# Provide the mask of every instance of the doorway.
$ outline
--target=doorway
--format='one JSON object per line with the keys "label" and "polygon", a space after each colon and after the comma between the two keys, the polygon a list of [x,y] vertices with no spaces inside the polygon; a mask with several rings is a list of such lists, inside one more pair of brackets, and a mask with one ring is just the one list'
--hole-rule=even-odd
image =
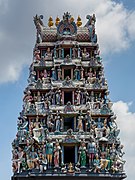
{"label": "doorway", "polygon": [[75,146],[64,146],[64,163],[69,163],[72,162],[70,163],[75,163]]}
{"label": "doorway", "polygon": [[64,92],[64,104],[66,105],[68,101],[70,101],[72,105],[72,92]]}
{"label": "doorway", "polygon": [[69,129],[73,129],[74,131],[74,117],[67,117],[69,118],[64,118],[64,131],[67,131]]}
{"label": "doorway", "polygon": [[64,80],[68,75],[71,80],[71,69],[64,69]]}

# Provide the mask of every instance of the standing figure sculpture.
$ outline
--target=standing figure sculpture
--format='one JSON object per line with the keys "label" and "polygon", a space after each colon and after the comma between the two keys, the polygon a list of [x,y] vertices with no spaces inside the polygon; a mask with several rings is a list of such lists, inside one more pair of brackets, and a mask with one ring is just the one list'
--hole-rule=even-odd
{"label": "standing figure sculpture", "polygon": [[56,72],[54,68],[52,68],[52,80],[56,80]]}
{"label": "standing figure sculpture", "polygon": [[80,146],[79,149],[79,158],[81,167],[85,167],[86,165],[86,146],[84,141],[82,141]]}
{"label": "standing figure sculpture", "polygon": [[91,169],[93,166],[94,157],[96,152],[96,144],[95,143],[91,138],[90,141],[87,146],[88,155],[89,159],[89,165]]}
{"label": "standing figure sculpture", "polygon": [[78,123],[77,128],[79,132],[83,132],[84,131],[83,126],[83,116],[79,116],[78,119]]}
{"label": "standing figure sculpture", "polygon": [[56,105],[60,105],[62,100],[61,99],[61,91],[58,87],[55,94],[56,98]]}
{"label": "standing figure sculpture", "polygon": [[60,131],[61,127],[61,122],[59,114],[58,113],[55,119],[55,131],[58,132]]}
{"label": "standing figure sculpture", "polygon": [[46,152],[48,164],[48,168],[51,168],[52,164],[53,150],[53,142],[52,144],[51,139],[48,139],[48,142],[46,144]]}
{"label": "standing figure sculpture", "polygon": [[57,139],[54,147],[54,167],[56,168],[60,167],[59,166],[60,152],[61,154],[62,152],[61,148],[58,141]]}
{"label": "standing figure sculpture", "polygon": [[74,71],[74,76],[75,80],[80,80],[80,71],[76,65],[76,67]]}

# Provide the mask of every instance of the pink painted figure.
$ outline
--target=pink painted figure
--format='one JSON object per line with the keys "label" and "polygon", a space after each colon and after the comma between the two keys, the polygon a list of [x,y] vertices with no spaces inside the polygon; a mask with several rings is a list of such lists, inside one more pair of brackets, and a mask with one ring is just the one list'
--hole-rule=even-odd
{"label": "pink painted figure", "polygon": [[56,142],[54,149],[54,165],[55,167],[59,167],[60,152],[61,154],[61,151],[62,153],[61,148],[58,142]]}

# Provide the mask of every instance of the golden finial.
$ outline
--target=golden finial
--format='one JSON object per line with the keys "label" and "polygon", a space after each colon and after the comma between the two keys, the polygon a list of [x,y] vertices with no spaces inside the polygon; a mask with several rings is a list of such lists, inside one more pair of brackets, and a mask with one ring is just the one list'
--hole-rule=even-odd
{"label": "golden finial", "polygon": [[60,19],[57,15],[55,22],[56,27],[57,27],[60,21]]}
{"label": "golden finial", "polygon": [[78,16],[77,21],[77,23],[76,23],[79,28],[82,24],[82,22],[80,16]]}
{"label": "golden finial", "polygon": [[72,16],[70,20],[72,23],[74,21],[74,17]]}
{"label": "golden finial", "polygon": [[51,27],[52,27],[54,23],[53,24],[53,20],[51,16],[50,15],[48,22],[48,26]]}

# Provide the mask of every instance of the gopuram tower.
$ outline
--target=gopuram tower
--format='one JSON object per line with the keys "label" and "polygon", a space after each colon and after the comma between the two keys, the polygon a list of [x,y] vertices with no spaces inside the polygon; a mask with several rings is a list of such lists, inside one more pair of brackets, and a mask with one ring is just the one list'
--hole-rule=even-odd
{"label": "gopuram tower", "polygon": [[68,12],[63,15],[62,21],[57,16],[55,24],[51,16],[48,21],[48,27],[44,26],[43,20],[43,16],[35,15],[34,20],[37,32],[36,43],[33,52],[33,60],[29,69],[28,85],[24,91],[23,104],[23,108],[18,118],[17,125],[17,133],[12,145],[12,163],[13,173],[12,180],[24,180],[67,179],[71,178],[76,179],[102,180],[107,179],[120,180],[126,178],[126,174],[124,173],[123,146],[120,141],[119,134],[120,131],[116,122],[116,116],[111,108],[113,104],[109,98],[109,94],[107,82],[104,76],[104,67],[99,52],[99,46],[97,42],[97,36],[95,33],[95,26],[96,18],[94,14],[86,16],[87,20],[86,25],[82,27],[81,19],[79,15],[76,23],[73,17]]}

